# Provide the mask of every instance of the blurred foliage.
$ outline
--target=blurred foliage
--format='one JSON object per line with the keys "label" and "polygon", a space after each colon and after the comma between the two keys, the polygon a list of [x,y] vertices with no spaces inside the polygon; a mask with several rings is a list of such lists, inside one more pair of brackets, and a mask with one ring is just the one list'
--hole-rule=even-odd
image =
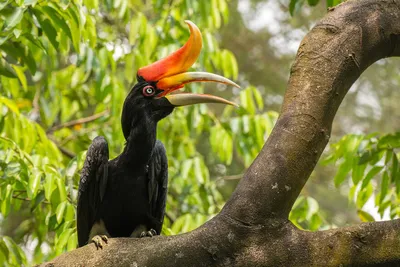
{"label": "blurred foliage", "polygon": [[[262,147],[278,116],[277,112],[271,110],[270,98],[265,98],[269,91],[280,94],[286,82],[286,75],[278,65],[283,64],[289,66],[288,59],[283,63],[274,56],[271,61],[260,57],[260,52],[275,53],[266,45],[267,41],[256,34],[246,32],[237,16],[236,0],[189,1],[177,0],[108,0],[103,2],[96,0],[15,0],[0,3],[0,161],[0,262],[8,266],[29,265],[45,261],[65,251],[74,249],[77,244],[75,214],[78,181],[86,150],[95,136],[102,135],[108,140],[111,159],[119,154],[125,144],[120,125],[120,116],[123,101],[135,79],[137,69],[167,55],[181,46],[188,38],[188,30],[183,21],[188,18],[198,25],[202,32],[204,41],[203,50],[193,69],[214,72],[239,81],[243,88],[239,91],[223,86],[192,84],[184,89],[194,92],[213,91],[241,104],[239,109],[214,105],[201,105],[176,109],[170,116],[159,123],[158,137],[166,147],[169,163],[169,193],[163,234],[175,234],[189,231],[204,223],[220,210],[236,184]],[[364,220],[371,220],[369,213],[361,208],[368,195],[380,194],[378,204],[393,211],[397,192],[392,172],[396,150],[392,147],[392,156],[386,156],[389,147],[383,153],[377,145],[383,138],[376,135],[371,137],[355,136],[359,143],[352,151],[344,140],[333,148],[326,162],[349,165],[352,161],[351,167],[342,167],[347,172],[334,179],[337,185],[342,184],[358,165],[364,153],[376,154],[360,165],[365,165],[363,174],[358,173],[358,182],[353,185],[351,200],[359,200],[359,216]],[[296,202],[289,218],[300,228],[314,230],[329,227],[316,199],[303,193]],[[297,11],[306,1],[288,1],[289,12]],[[262,75],[264,70],[260,68],[260,60],[270,63],[271,75]],[[222,25],[228,25],[230,35],[220,32]],[[387,184],[380,191],[374,190],[376,183]],[[372,178],[367,176],[376,167],[381,168]],[[376,177],[385,173],[389,176],[381,181]],[[321,1],[307,1],[310,6]],[[247,49],[250,42],[255,53]],[[262,42],[261,50],[256,42]]]}
{"label": "blurred foliage", "polygon": [[317,0],[290,0],[289,7],[290,14],[293,15],[297,13],[301,8],[301,7],[307,3],[308,5],[312,7],[317,6],[320,2],[324,2],[326,1],[326,6],[329,8],[333,7],[347,0],[328,0],[323,1]]}
{"label": "blurred foliage", "polygon": [[354,202],[358,210],[358,215],[362,221],[375,221],[374,216],[363,209],[367,201],[374,197],[374,206],[376,207],[381,218],[387,213],[391,219],[400,217],[400,170],[399,166],[400,146],[400,133],[384,135],[375,133],[367,135],[347,135],[338,142],[331,145],[331,154],[323,160],[325,164],[332,163],[336,163],[339,168],[334,178],[335,185],[338,187],[346,181],[350,182],[349,201]]}

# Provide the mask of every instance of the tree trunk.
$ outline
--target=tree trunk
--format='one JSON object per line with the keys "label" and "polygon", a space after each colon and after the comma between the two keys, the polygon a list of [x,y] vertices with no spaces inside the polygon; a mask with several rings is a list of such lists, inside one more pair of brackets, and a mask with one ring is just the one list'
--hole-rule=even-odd
{"label": "tree trunk", "polygon": [[382,58],[400,55],[400,0],[350,0],[332,9],[307,35],[302,42],[293,65],[280,117],[262,150],[242,179],[236,190],[218,215],[194,231],[182,235],[135,239],[125,238],[111,239],[105,248],[97,251],[94,245],[89,245],[64,254],[43,266],[202,266],[376,266],[400,265],[400,220],[369,223],[326,231],[310,232],[299,230],[287,219],[290,210],[316,164],[330,137],[332,121],[338,108],[349,88],[368,66]]}

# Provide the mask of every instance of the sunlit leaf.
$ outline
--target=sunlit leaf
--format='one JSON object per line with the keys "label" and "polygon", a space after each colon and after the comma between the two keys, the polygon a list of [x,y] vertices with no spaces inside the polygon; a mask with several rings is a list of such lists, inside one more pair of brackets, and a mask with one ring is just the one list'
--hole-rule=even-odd
{"label": "sunlit leaf", "polygon": [[379,202],[382,203],[382,202],[386,196],[388,191],[390,180],[389,175],[387,171],[386,170],[383,174],[381,185],[380,200]]}
{"label": "sunlit leaf", "polygon": [[362,222],[371,222],[375,221],[374,217],[370,214],[367,212],[362,210],[358,210],[357,212]]}
{"label": "sunlit leaf", "polygon": [[361,189],[358,193],[357,197],[356,204],[359,209],[361,209],[372,195],[373,191],[373,186],[370,184],[369,183],[366,187]]}
{"label": "sunlit leaf", "polygon": [[371,168],[363,180],[362,186],[360,187],[364,188],[369,184],[370,180],[378,174],[384,168],[381,166],[373,166],[375,167]]}
{"label": "sunlit leaf", "polygon": [[15,65],[12,65],[13,68],[18,78],[21,83],[22,86],[25,90],[26,92],[28,89],[27,81],[26,79],[23,68],[19,66]]}
{"label": "sunlit leaf", "polygon": [[9,214],[11,207],[11,202],[13,189],[11,184],[8,184],[5,189],[4,196],[1,203],[1,213],[4,215],[2,216],[6,216]]}
{"label": "sunlit leaf", "polygon": [[60,223],[64,220],[64,216],[65,210],[67,203],[65,202],[61,202],[58,206],[56,210],[56,218],[58,223]]}
{"label": "sunlit leaf", "polygon": [[16,72],[15,71],[10,65],[8,62],[7,62],[2,58],[0,58],[0,75],[2,75],[11,78],[16,78],[17,76]]}
{"label": "sunlit leaf", "polygon": [[14,8],[12,13],[5,19],[5,22],[4,27],[5,25],[4,31],[7,31],[11,29],[17,25],[21,20],[24,14],[25,9],[24,8],[16,7],[18,8]]}
{"label": "sunlit leaf", "polygon": [[351,158],[346,158],[345,157],[344,162],[341,163],[335,176],[334,179],[335,186],[338,187],[345,179],[350,171],[352,167],[353,163]]}

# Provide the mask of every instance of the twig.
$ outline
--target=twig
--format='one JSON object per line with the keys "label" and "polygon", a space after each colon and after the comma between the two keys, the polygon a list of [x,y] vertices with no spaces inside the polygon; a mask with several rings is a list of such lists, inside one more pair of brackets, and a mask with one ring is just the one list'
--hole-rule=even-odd
{"label": "twig", "polygon": [[76,154],[65,148],[58,143],[59,142],[55,140],[53,136],[49,135],[48,136],[48,137],[57,147],[64,155],[72,159],[73,158],[77,155]]}
{"label": "twig", "polygon": [[[32,201],[32,199],[28,198],[18,197],[20,196],[14,196],[13,194],[12,198],[25,201]],[[41,201],[45,204],[50,204],[50,202],[46,201]]]}
{"label": "twig", "polygon": [[14,197],[13,195],[13,198],[17,198],[18,197],[27,191],[23,190],[18,190],[20,191],[15,190],[17,191],[13,191],[17,193]]}
{"label": "twig", "polygon": [[105,110],[105,111],[92,115],[88,117],[82,118],[75,120],[63,123],[52,127],[45,132],[47,133],[51,133],[58,130],[63,128],[67,128],[72,127],[76,125],[85,123],[93,121],[99,118],[108,114],[109,114],[109,110]]}
{"label": "twig", "polygon": [[78,131],[75,132],[66,138],[62,140],[62,142],[58,143],[62,146],[63,146],[69,142],[85,134],[89,133],[93,131],[97,131],[98,129],[103,128],[104,130],[104,127],[112,125],[111,124],[110,120],[101,126],[89,128]]}
{"label": "twig", "polygon": [[56,142],[55,143],[60,151],[66,156],[72,159],[73,158],[77,155],[76,154],[65,148],[61,146]]}

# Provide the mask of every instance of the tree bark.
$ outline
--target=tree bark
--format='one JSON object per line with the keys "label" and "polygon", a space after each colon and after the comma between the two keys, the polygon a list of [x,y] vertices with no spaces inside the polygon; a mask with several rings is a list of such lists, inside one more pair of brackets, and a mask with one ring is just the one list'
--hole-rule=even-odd
{"label": "tree bark", "polygon": [[400,220],[369,223],[326,231],[312,232],[299,230],[288,221],[288,215],[294,202],[308,179],[329,139],[332,121],[339,106],[350,87],[364,70],[373,63],[382,58],[400,55],[400,0],[350,0],[332,9],[307,35],[302,42],[293,65],[280,117],[261,152],[247,171],[230,199],[218,215],[194,231],[182,235],[135,239],[124,238],[112,239],[104,249],[96,251],[94,244],[63,254],[44,266],[240,266],[383,266],[400,265]]}

